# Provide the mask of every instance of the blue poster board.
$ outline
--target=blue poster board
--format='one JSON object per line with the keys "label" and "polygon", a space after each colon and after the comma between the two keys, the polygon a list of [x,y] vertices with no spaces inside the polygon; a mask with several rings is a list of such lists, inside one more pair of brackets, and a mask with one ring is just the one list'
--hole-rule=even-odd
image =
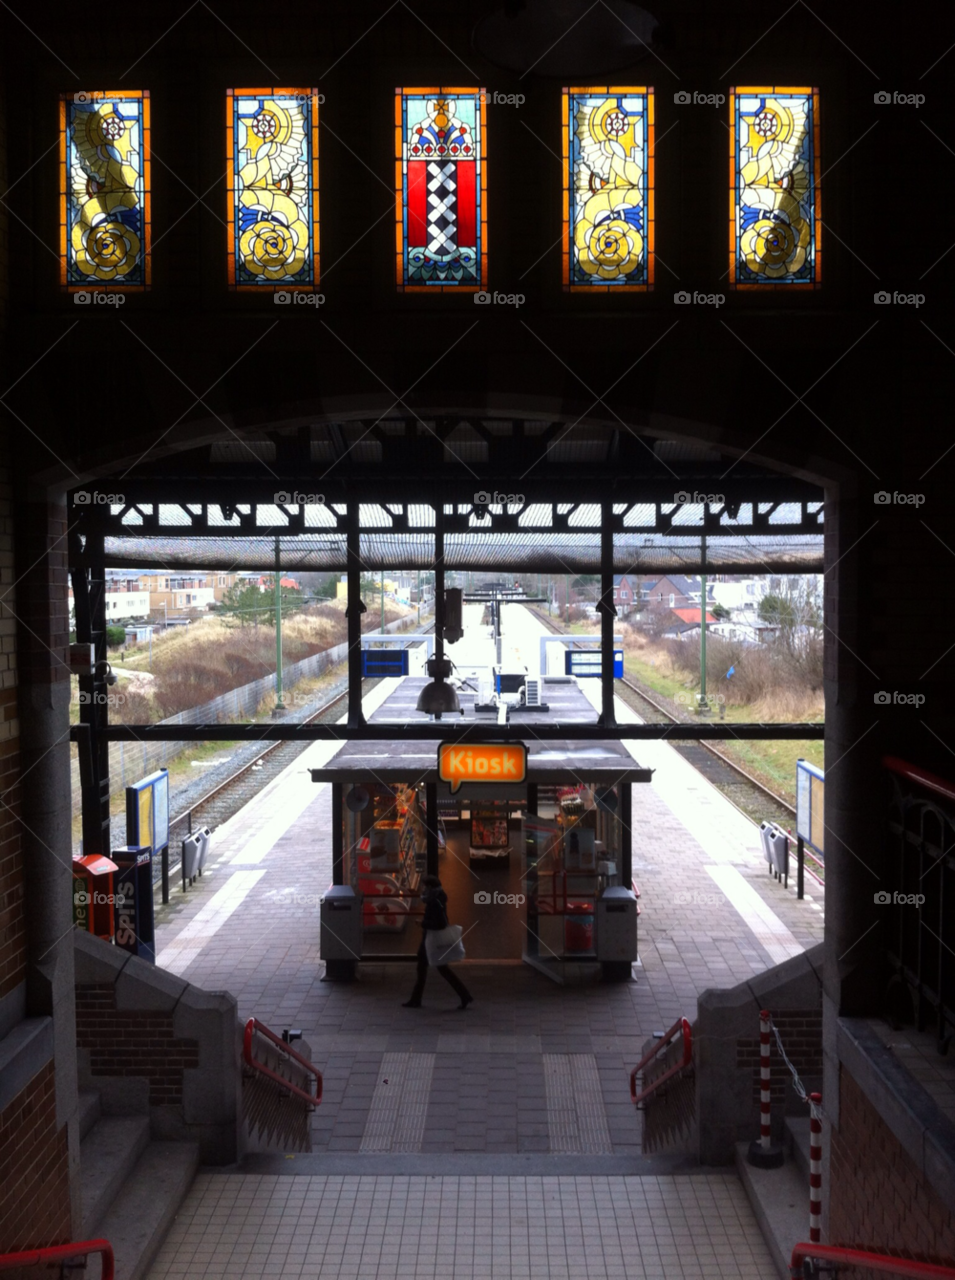
{"label": "blue poster board", "polygon": [[169,842],[169,785],[168,770],[162,769],[131,785],[126,787],[126,803],[127,841],[133,845],[149,846],[156,856]]}
{"label": "blue poster board", "polygon": [[796,835],[820,856],[824,856],[824,771],[802,759],[798,759],[796,778]]}

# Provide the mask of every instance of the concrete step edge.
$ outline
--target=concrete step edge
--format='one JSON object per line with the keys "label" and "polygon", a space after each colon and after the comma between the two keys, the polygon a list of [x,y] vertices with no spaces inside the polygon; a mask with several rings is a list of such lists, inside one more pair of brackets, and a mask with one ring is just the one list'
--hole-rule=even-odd
{"label": "concrete step edge", "polygon": [[97,1233],[97,1228],[134,1169],[141,1154],[149,1142],[150,1124],[148,1116],[99,1116],[80,1143],[80,1164],[82,1184],[82,1217],[84,1238],[93,1238]]}
{"label": "concrete step edge", "polygon": [[787,1135],[787,1147],[793,1157],[795,1163],[805,1177],[807,1187],[810,1170],[810,1118],[792,1117],[787,1117],[785,1122]]}
{"label": "concrete step edge", "polygon": [[100,1095],[98,1091],[80,1091],[79,1096],[78,1114],[79,1120],[80,1139],[85,1138],[100,1117],[101,1113]]}
{"label": "concrete step edge", "polygon": [[794,1245],[809,1238],[809,1191],[808,1176],[804,1176],[789,1156],[783,1166],[771,1170],[755,1168],[747,1162],[748,1143],[736,1143],[736,1166],[766,1244],[781,1280],[790,1280],[789,1263]]}
{"label": "concrete step edge", "polygon": [[141,1157],[134,1172],[102,1221],[100,1232],[113,1246],[116,1276],[123,1280],[144,1280],[193,1182],[199,1167],[199,1147],[197,1143],[181,1142],[151,1142]]}

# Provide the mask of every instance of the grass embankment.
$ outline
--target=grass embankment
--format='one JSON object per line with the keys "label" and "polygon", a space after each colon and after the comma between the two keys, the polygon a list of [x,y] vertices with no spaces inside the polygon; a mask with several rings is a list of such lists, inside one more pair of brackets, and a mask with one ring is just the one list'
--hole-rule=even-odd
{"label": "grass embankment", "polygon": [[[795,661],[788,653],[768,645],[748,649],[707,634],[707,694],[712,702],[723,699],[724,723],[822,723],[825,715],[820,670],[815,655]],[[700,689],[700,641],[657,640],[633,626],[622,624],[615,629],[623,635],[625,674],[637,684],[673,703],[675,713],[688,714],[695,705]],[[795,804],[796,761],[801,757],[822,768],[825,759],[822,740],[735,741],[731,739],[719,744],[719,750],[788,802]],[[598,634],[599,624],[579,621],[563,624],[566,631],[582,634]],[[725,675],[731,666],[736,669],[732,678]],[[719,721],[716,711],[710,720]]]}
{"label": "grass embankment", "polygon": [[[153,640],[151,669],[148,643],[110,650],[110,663],[133,675],[120,674],[116,685],[111,686],[110,721],[133,724],[151,723],[201,703],[275,671],[275,629],[261,624],[258,628],[229,626],[222,617],[204,616],[186,628],[171,629]],[[334,601],[282,622],[284,666],[343,642],[348,637],[343,602]],[[209,762],[232,753],[236,741],[192,742],[168,761],[171,788],[197,775],[192,762]],[[283,703],[292,710],[320,697],[343,679],[348,664],[344,661],[315,676],[309,676],[283,689]],[[277,698],[270,692],[259,704],[250,721],[257,723],[270,720]],[[111,812],[121,812],[125,801],[122,781],[111,790]],[[386,624],[415,611],[386,602]],[[363,631],[377,630],[380,625],[380,610],[370,610],[363,618]],[[70,710],[71,724],[79,721],[78,681],[74,678]],[[81,816],[74,813],[72,834],[77,841],[81,834]]]}

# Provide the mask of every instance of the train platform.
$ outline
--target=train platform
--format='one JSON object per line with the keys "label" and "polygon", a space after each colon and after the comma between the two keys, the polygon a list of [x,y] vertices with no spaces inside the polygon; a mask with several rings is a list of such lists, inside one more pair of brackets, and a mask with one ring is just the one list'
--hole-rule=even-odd
{"label": "train platform", "polygon": [[[821,897],[813,888],[802,902],[768,874],[753,825],[666,743],[639,743],[640,757],[656,769],[652,785],[634,787],[634,876],[640,890],[639,955],[631,984],[555,984],[521,962],[465,962],[460,971],[477,999],[465,1013],[437,974],[430,975],[422,1009],[404,1009],[413,980],[410,963],[363,963],[355,984],[326,983],[319,949],[319,902],[331,879],[331,787],[312,783],[309,771],[329,757],[335,746],[315,743],[215,835],[211,866],[188,895],[174,889],[171,904],[159,913],[156,962],[205,988],[229,990],[237,999],[241,1018],[255,1016],[276,1029],[300,1028],[325,1079],[325,1097],[312,1122],[315,1153],[480,1153],[499,1156],[554,1152],[636,1157],[640,1151],[639,1119],[628,1100],[627,1076],[648,1037],[682,1017],[695,1018],[698,995],[707,988],[732,986],[822,940]],[[395,1126],[403,1099],[426,1097],[413,1125]],[[569,1118],[558,1100],[574,1090],[590,1100]],[[382,681],[373,696],[384,701],[394,682]]]}

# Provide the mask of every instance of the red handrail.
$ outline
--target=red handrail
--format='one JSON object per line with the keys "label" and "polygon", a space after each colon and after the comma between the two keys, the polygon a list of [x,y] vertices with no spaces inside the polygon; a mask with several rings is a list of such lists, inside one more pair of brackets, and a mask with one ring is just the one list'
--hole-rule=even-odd
{"label": "red handrail", "polygon": [[[322,1100],[323,1084],[322,1075],[316,1067],[293,1049],[260,1021],[253,1017],[247,1021],[244,1033],[243,1052],[244,1060],[250,1068],[268,1077],[305,1101],[311,1106],[318,1106]],[[302,1089],[276,1073],[253,1057],[252,1050],[253,1035],[256,1031],[262,1034],[316,1078],[316,1091],[314,1095]]]}
{"label": "red handrail", "polygon": [[933,791],[951,801],[955,801],[955,785],[944,779],[908,762],[892,756],[884,756],[882,762],[885,768],[929,790]]}
{"label": "red handrail", "polygon": [[925,1280],[955,1280],[955,1268],[882,1254],[876,1254],[849,1248],[806,1243],[795,1244],[791,1257],[790,1270],[793,1280],[801,1280],[803,1273],[803,1262],[807,1259],[841,1262],[849,1266],[867,1268],[874,1271]]}
{"label": "red handrail", "polygon": [[102,1280],[114,1280],[114,1257],[111,1243],[103,1238],[80,1242],[75,1242],[9,1254],[0,1254],[0,1271],[58,1261],[65,1261],[71,1258],[98,1253],[103,1255],[102,1272]]}
{"label": "red handrail", "polygon": [[[690,1064],[692,1057],[692,1033],[690,1024],[685,1017],[679,1019],[660,1041],[649,1051],[631,1073],[630,1080],[631,1099],[634,1104],[638,1104],[646,1099],[664,1082]],[[668,1070],[637,1096],[636,1089],[636,1078],[639,1072],[668,1045],[678,1032],[682,1033],[683,1043],[683,1056],[681,1061]]]}

